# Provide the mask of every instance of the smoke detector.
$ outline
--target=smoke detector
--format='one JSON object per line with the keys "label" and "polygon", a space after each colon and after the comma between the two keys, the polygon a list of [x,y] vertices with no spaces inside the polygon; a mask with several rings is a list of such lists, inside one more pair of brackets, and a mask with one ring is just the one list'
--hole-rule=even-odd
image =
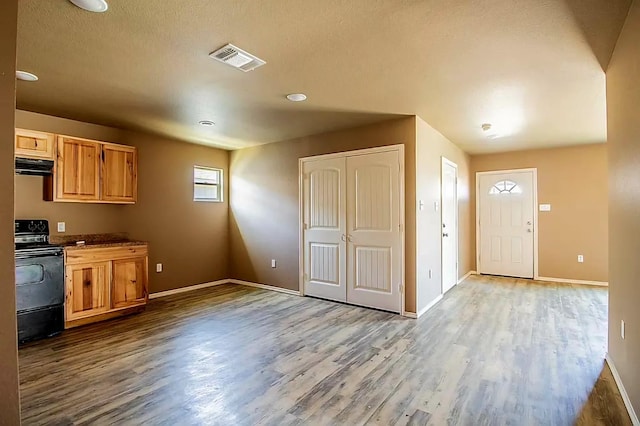
{"label": "smoke detector", "polygon": [[211,58],[245,72],[251,71],[265,64],[265,61],[231,44],[228,44],[213,52],[209,55]]}
{"label": "smoke detector", "polygon": [[301,93],[293,93],[295,94],[290,94],[286,96],[287,99],[292,102],[301,102],[306,100],[307,98],[307,96],[305,94]]}

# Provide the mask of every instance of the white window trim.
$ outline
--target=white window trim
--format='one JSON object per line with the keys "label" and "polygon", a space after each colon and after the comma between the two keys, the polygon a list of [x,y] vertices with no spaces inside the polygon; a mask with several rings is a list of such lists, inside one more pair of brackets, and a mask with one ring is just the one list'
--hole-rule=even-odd
{"label": "white window trim", "polygon": [[[220,203],[224,202],[224,173],[223,169],[213,167],[194,165],[193,168],[193,188],[194,194],[193,198],[194,202],[203,202]],[[195,195],[195,191],[196,185],[207,185],[216,186],[218,189],[218,195],[219,195],[217,199],[203,198],[197,198]],[[197,169],[212,171],[218,172],[219,180],[217,184],[208,184],[196,181],[195,173]]]}

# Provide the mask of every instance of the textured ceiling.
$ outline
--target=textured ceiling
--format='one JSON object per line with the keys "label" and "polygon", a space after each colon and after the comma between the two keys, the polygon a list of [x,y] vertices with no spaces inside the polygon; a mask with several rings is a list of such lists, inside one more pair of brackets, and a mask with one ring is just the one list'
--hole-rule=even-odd
{"label": "textured ceiling", "polygon": [[[627,13],[631,0],[321,0],[109,0],[109,12],[99,15],[80,10],[65,0],[21,0],[19,13],[18,68],[40,75],[37,83],[18,83],[18,108],[124,128],[144,130],[193,142],[234,149],[378,121],[400,114],[417,114],[469,153],[475,153],[606,141],[605,80],[604,72]],[[230,42],[268,61],[266,66],[245,74],[210,59],[207,54]],[[303,103],[289,103],[283,96],[293,92],[305,92],[310,99]],[[480,128],[487,121],[499,135],[491,140]],[[217,124],[209,129],[198,125],[198,120],[212,120]]]}

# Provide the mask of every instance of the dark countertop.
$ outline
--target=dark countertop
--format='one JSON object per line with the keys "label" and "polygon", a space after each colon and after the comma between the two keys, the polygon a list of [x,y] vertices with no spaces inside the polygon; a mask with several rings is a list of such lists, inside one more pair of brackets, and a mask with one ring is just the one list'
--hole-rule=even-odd
{"label": "dark countertop", "polygon": [[[127,233],[108,233],[106,234],[90,234],[68,235],[56,235],[51,237],[51,243],[61,245],[66,249],[77,249],[123,247],[143,245],[147,245],[148,242],[129,239]],[[84,241],[84,244],[78,245],[77,241]]]}
{"label": "dark countertop", "polygon": [[104,242],[94,241],[79,245],[72,243],[68,243],[63,245],[65,250],[86,249],[106,248],[117,247],[126,247],[133,246],[146,245],[149,243],[142,241],[114,241]]}

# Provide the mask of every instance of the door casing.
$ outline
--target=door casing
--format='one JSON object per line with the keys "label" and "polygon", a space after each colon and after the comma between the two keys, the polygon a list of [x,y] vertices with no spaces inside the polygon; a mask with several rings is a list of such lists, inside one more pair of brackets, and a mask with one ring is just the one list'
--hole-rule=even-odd
{"label": "door casing", "polygon": [[405,277],[405,251],[406,247],[405,238],[405,167],[404,144],[398,144],[379,147],[335,153],[313,156],[303,157],[298,160],[299,194],[299,291],[301,296],[305,296],[304,281],[304,172],[304,162],[322,159],[339,158],[341,157],[393,151],[398,151],[400,171],[399,181],[400,191],[399,197],[400,211],[401,256],[401,289],[399,292],[401,312],[401,316],[415,317],[415,314],[405,312],[405,305],[406,290]]}
{"label": "door casing", "polygon": [[476,202],[476,217],[475,221],[476,231],[476,268],[479,274],[480,258],[480,246],[481,248],[480,233],[480,181],[479,177],[483,175],[496,175],[508,173],[531,172],[533,176],[533,204],[534,208],[533,217],[533,251],[534,275],[533,279],[536,280],[539,278],[538,267],[538,213],[539,209],[538,204],[537,175],[537,168],[523,168],[521,169],[514,169],[480,172],[476,172],[476,182],[475,186]]}

